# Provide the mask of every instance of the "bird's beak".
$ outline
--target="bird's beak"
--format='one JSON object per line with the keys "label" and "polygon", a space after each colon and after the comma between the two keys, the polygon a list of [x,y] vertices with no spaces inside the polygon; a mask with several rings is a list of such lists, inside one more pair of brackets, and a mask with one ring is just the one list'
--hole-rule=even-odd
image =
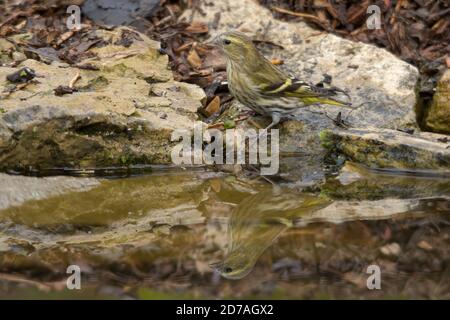
{"label": "bird's beak", "polygon": [[217,261],[219,262],[214,262],[209,264],[209,266],[213,269],[218,270],[216,271],[221,271],[221,270],[223,266],[223,262],[221,261]]}
{"label": "bird's beak", "polygon": [[209,46],[212,46],[217,47],[219,44],[219,36],[217,36],[203,43]]}

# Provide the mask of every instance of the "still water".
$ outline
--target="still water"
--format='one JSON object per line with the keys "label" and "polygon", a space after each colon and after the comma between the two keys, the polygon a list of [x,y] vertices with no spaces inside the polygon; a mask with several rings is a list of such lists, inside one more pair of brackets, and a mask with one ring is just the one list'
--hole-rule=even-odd
{"label": "still water", "polygon": [[[450,298],[450,179],[376,173],[355,167],[338,177],[330,178],[320,187],[300,190],[269,182],[259,178],[249,179],[200,170],[192,171],[164,171],[133,177],[109,179],[101,178],[96,186],[87,191],[71,192],[41,200],[33,200],[0,210],[0,298],[139,298],[143,299],[172,298],[280,298],[284,299],[383,298]],[[66,286],[66,269],[71,264],[81,268],[81,290],[68,290]],[[381,289],[368,290],[367,285],[367,267],[377,265],[381,271]]]}

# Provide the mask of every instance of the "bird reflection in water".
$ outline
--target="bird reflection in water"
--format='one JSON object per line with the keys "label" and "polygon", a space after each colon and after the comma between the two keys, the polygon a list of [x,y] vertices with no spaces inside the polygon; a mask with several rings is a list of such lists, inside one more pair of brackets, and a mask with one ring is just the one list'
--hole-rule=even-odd
{"label": "bird reflection in water", "polygon": [[215,269],[224,277],[228,279],[241,279],[251,272],[257,260],[261,255],[284,231],[293,226],[294,219],[304,214],[307,214],[325,207],[332,202],[328,199],[308,194],[300,193],[274,186],[273,188],[262,191],[243,200],[233,211],[230,218],[228,228],[228,253],[222,261],[210,265]]}

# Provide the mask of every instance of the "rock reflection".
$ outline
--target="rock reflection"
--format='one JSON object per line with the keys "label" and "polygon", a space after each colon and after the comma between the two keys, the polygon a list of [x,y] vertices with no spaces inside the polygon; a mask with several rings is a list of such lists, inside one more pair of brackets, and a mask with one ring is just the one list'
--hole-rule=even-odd
{"label": "rock reflection", "polygon": [[361,170],[344,183],[333,180],[324,185],[320,196],[277,187],[266,189],[246,198],[235,207],[228,222],[228,252],[223,260],[211,265],[226,279],[242,279],[252,271],[258,259],[263,253],[283,232],[292,227],[299,228],[316,222],[337,223],[360,220],[382,220],[404,218],[418,218],[433,215],[450,213],[450,179],[430,179],[425,177],[403,176],[377,174]]}

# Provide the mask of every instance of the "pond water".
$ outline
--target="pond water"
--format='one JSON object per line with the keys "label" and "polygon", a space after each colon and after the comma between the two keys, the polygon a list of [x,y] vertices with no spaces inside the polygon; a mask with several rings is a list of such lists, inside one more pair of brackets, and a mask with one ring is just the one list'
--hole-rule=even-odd
{"label": "pond water", "polygon": [[[0,211],[0,298],[137,298],[146,299],[169,298],[244,298],[323,299],[346,298],[450,298],[450,179],[376,173],[358,168],[330,179],[322,187],[300,190],[270,183],[260,178],[242,178],[204,170],[166,171],[131,177],[110,179],[102,178],[99,185],[87,191],[71,192],[41,200],[32,200]],[[71,264],[81,268],[81,290],[66,289],[67,268]],[[368,266],[379,266],[381,289],[368,289]]]}

